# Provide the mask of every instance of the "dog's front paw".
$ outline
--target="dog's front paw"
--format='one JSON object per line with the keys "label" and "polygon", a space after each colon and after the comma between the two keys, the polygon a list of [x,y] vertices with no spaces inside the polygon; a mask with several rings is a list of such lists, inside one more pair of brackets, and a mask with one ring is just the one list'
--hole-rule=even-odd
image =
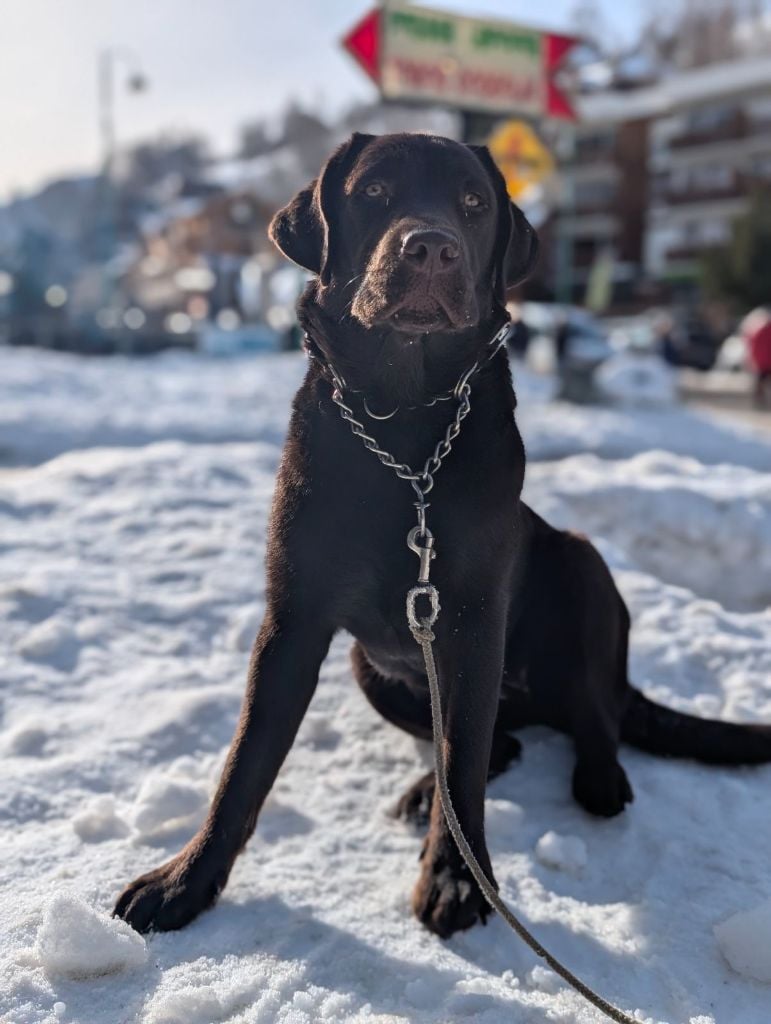
{"label": "dog's front paw", "polygon": [[600,765],[577,761],[573,776],[573,795],[577,802],[591,814],[603,817],[612,817],[622,812],[626,804],[633,801],[634,795],[623,767],[617,761]]}
{"label": "dog's front paw", "polygon": [[182,928],[214,902],[227,881],[227,871],[213,869],[204,858],[197,858],[183,851],[180,855],[158,868],[139,877],[125,889],[118,899],[112,915],[120,917],[139,932],[164,931]]}
{"label": "dog's front paw", "polygon": [[418,919],[431,931],[443,938],[447,938],[456,932],[470,928],[478,921],[485,923],[491,911],[477,884],[464,864],[456,862],[456,857],[431,859],[424,855],[422,873],[413,893],[412,904],[413,910]]}

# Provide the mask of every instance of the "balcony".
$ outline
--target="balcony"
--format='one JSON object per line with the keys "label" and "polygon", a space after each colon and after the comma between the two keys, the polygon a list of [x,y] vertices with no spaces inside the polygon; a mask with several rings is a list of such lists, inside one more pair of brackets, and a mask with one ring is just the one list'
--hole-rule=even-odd
{"label": "balcony", "polygon": [[694,264],[698,262],[704,251],[704,249],[694,245],[683,246],[685,245],[669,249],[666,253],[666,260],[667,264]]}
{"label": "balcony", "polygon": [[659,200],[670,205],[679,206],[690,204],[741,198],[747,194],[750,188],[749,181],[745,176],[737,174],[732,182],[722,186],[696,185],[686,190],[668,188],[657,196]]}
{"label": "balcony", "polygon": [[617,197],[614,195],[603,198],[589,198],[585,199],[575,198],[573,204],[573,212],[577,215],[583,216],[586,215],[607,214],[612,215],[616,212],[617,204]]}
{"label": "balcony", "polygon": [[670,150],[681,150],[689,148],[745,138],[752,132],[748,118],[743,111],[737,111],[728,116],[715,120],[714,124],[695,125],[678,135],[671,137],[669,141]]}

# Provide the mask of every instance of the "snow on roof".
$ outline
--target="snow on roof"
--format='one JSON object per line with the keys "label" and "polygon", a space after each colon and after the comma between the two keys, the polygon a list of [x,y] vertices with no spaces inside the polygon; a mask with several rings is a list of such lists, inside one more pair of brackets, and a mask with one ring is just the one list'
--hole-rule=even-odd
{"label": "snow on roof", "polygon": [[749,92],[771,90],[771,60],[766,56],[749,58],[691,69],[671,74],[654,85],[626,91],[610,91],[577,97],[576,104],[582,122],[626,121],[638,118],[661,116],[680,107],[694,105]]}

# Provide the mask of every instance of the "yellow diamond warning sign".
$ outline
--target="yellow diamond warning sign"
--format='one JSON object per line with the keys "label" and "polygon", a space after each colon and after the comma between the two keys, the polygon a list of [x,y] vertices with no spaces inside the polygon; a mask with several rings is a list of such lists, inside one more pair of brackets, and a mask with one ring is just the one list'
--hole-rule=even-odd
{"label": "yellow diamond warning sign", "polygon": [[529,124],[519,120],[511,120],[500,126],[488,140],[488,147],[493,158],[503,174],[510,197],[516,200],[530,187],[541,183],[554,172],[554,161],[549,151]]}

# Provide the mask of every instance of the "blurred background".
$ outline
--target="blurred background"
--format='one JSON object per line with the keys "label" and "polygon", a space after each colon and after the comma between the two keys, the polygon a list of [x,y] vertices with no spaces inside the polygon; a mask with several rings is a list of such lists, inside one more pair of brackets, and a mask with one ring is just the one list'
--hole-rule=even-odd
{"label": "blurred background", "polygon": [[[540,230],[543,252],[537,274],[512,301],[515,352],[538,373],[556,373],[560,396],[575,401],[672,401],[676,397],[720,407],[764,426],[771,399],[771,328],[765,306],[771,302],[771,7],[763,0],[726,0],[615,4],[608,0],[543,0],[534,32],[528,7],[500,0],[444,0],[441,8],[291,0],[278,5],[243,0],[122,4],[92,0],[9,2],[3,6],[0,81],[0,345],[140,356],[173,346],[223,356],[298,347],[293,309],[304,275],[281,260],[266,238],[271,214],[316,173],[326,154],[351,131],[426,130],[490,145],[514,196]],[[472,78],[456,48],[461,29],[479,45]]]}

